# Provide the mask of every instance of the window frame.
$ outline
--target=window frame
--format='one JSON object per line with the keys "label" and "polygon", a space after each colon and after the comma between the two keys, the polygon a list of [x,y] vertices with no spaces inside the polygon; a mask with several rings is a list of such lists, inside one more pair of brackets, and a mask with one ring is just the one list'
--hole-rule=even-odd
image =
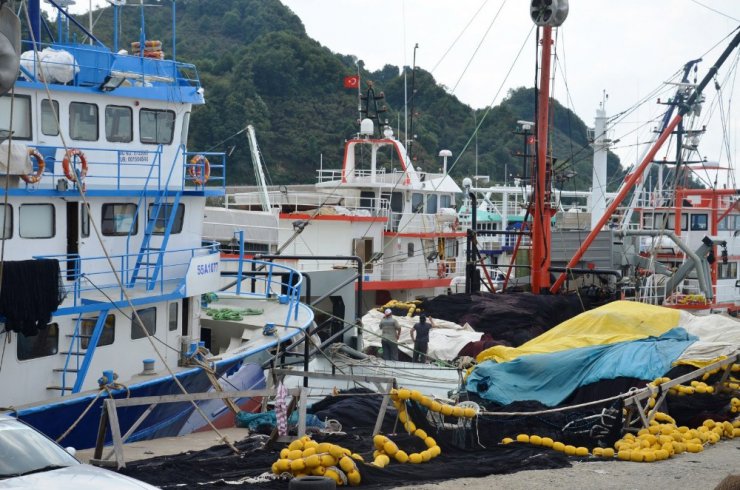
{"label": "window frame", "polygon": [[[133,142],[134,136],[133,118],[134,116],[132,108],[128,106],[110,104],[105,106],[104,117],[104,122],[106,137],[106,142],[125,143],[129,143]],[[128,135],[128,139],[114,138],[108,135],[108,112],[110,108],[115,109],[124,109],[128,111],[129,119]],[[120,121],[120,118],[117,119]]]}
{"label": "window frame", "polygon": [[[50,239],[56,237],[56,209],[53,203],[24,203],[19,206],[19,237],[25,239],[33,240],[40,239]],[[42,206],[46,207],[51,208],[51,234],[47,236],[24,236],[22,233],[22,226],[23,220],[21,214],[25,206],[26,207],[31,207],[33,206]]]}
{"label": "window frame", "polygon": [[[175,128],[177,120],[175,112],[171,110],[161,109],[141,108],[139,111],[139,141],[141,144],[164,145],[171,145],[174,139]],[[143,139],[142,124],[142,115],[145,113],[155,113],[155,128],[157,128],[157,132],[153,141],[146,141]],[[168,141],[160,141],[158,137],[158,132],[159,114],[171,114],[173,118],[172,127]]]}
{"label": "window frame", "polygon": [[[22,362],[50,356],[57,355],[59,351],[59,341],[60,331],[58,323],[54,322],[48,324],[46,328],[39,331],[38,335],[28,336],[18,332],[16,339],[17,341],[16,354],[18,361]],[[31,355],[30,353],[37,349],[38,336],[43,332],[47,332],[46,339],[47,345],[41,347],[47,347],[47,353],[39,355]],[[28,339],[33,337],[37,339],[32,343],[27,343]],[[48,345],[50,339],[56,345]],[[52,335],[48,335],[48,332],[56,332]],[[23,346],[24,352],[20,352]]]}
{"label": "window frame", "polygon": [[[24,128],[27,132],[27,137],[22,135],[26,133],[19,133],[14,123],[13,126],[13,139],[18,140],[29,141],[33,139],[33,128],[32,99],[30,95],[18,94],[12,96],[8,94],[0,95],[0,99],[7,97],[9,98],[15,97],[16,101],[13,108],[14,118],[16,117],[16,111],[18,111],[17,99],[24,100],[27,105],[27,115],[28,123],[26,128]],[[9,124],[16,121],[10,121],[10,114],[8,113]],[[9,127],[4,129],[10,129]]]}
{"label": "window frame", "polygon": [[[168,306],[168,331],[170,332],[178,330],[179,316],[179,302],[171,302]],[[173,317],[173,306],[174,308],[174,320]]]}
{"label": "window frame", "polygon": [[[51,99],[51,105],[49,105],[49,98],[42,98],[40,104],[40,128],[43,135],[48,136],[59,136],[60,132],[60,109],[59,103],[56,99]],[[51,113],[51,117],[56,119],[56,132],[45,132],[44,116],[44,112],[45,102],[49,107],[53,107],[54,109]]]}
{"label": "window frame", "polygon": [[[704,213],[694,213],[690,215],[690,229],[693,231],[709,231],[709,223],[708,214]],[[700,226],[700,221],[703,221],[703,227]]]}
{"label": "window frame", "polygon": [[[116,318],[114,314],[108,314],[106,317],[102,332],[96,347],[101,347],[111,345],[115,342],[115,330]],[[80,329],[81,334],[88,336],[93,334],[95,326],[99,317],[81,318]],[[81,340],[81,348],[86,350],[89,346],[89,341],[92,340],[88,337],[83,337]],[[88,330],[87,325],[91,325]]]}
{"label": "window frame", "polygon": [[90,214],[88,204],[82,201],[80,208],[80,234],[81,238],[88,238],[90,235]]}
{"label": "window frame", "polygon": [[[105,236],[134,236],[138,234],[138,214],[136,211],[137,206],[133,203],[122,203],[103,203],[101,207],[101,233]],[[130,227],[128,231],[116,231],[116,217],[115,212],[111,218],[106,218],[106,210],[111,206],[118,206],[133,207],[132,219],[133,231]],[[114,231],[111,231],[106,227],[106,223],[111,223]]]}
{"label": "window frame", "polygon": [[[99,107],[96,103],[73,101],[69,103],[68,113],[68,133],[71,140],[80,141],[99,141],[100,137],[100,114]],[[77,105],[84,106],[90,106],[95,108],[95,139],[81,138],[78,134],[76,138],[75,136],[76,125],[73,124],[73,106]]]}
{"label": "window frame", "polygon": [[[13,238],[13,221],[14,217],[13,212],[13,205],[9,203],[4,205],[5,213],[3,217],[3,226],[0,230],[0,240],[8,240]],[[6,229],[9,229],[9,236],[5,236]],[[5,225],[9,217],[9,228]]]}
{"label": "window frame", "polygon": [[[157,326],[157,307],[155,306],[135,310],[138,315],[133,315],[131,319],[131,330],[130,334],[131,340],[139,340],[147,337],[147,335],[143,333],[141,328],[137,326],[137,316],[141,318],[145,328],[151,337],[156,334]],[[153,322],[151,330],[148,328],[146,315],[147,316],[149,312],[153,312]]]}
{"label": "window frame", "polygon": [[[181,234],[184,226],[185,207],[184,203],[178,203],[178,207],[175,216],[175,220],[170,234]],[[157,217],[156,221],[166,223],[166,217],[171,210],[172,204],[170,203],[163,203],[159,210],[161,215]],[[147,210],[147,219],[151,220],[152,209],[155,203],[150,203]],[[153,235],[164,235],[164,230],[156,232],[157,228],[155,223],[155,227],[152,232]],[[160,217],[166,208],[165,217]]]}

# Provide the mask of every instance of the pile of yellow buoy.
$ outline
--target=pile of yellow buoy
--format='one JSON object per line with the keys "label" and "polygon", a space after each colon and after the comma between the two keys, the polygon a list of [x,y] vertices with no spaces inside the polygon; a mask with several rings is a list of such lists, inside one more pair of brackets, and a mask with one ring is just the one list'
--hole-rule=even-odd
{"label": "pile of yellow buoy", "polygon": [[[355,461],[364,461],[360,455],[340,446],[328,443],[318,443],[306,435],[292,442],[280,452],[280,458],[272,466],[272,472],[278,476],[288,472],[296,478],[312,475],[329,477],[339,485],[348,484],[353,486],[360,485],[361,477]],[[406,408],[406,401],[411,400],[417,402],[431,411],[447,416],[462,418],[474,418],[477,414],[475,409],[468,407],[453,406],[439,402],[423,395],[418,390],[395,389],[390,392],[391,399],[398,412],[398,419],[408,433],[420,438],[426,446],[425,450],[409,454],[386,436],[378,434],[373,439],[375,448],[372,465],[382,468],[390,464],[392,459],[400,463],[417,464],[427,462],[441,454],[441,449],[435,440],[422,429],[418,429],[411,419]]]}
{"label": "pile of yellow buoy", "polygon": [[384,305],[377,308],[377,312],[378,311],[382,313],[386,309],[407,310],[406,317],[412,317],[417,310],[420,310],[420,306],[422,302],[419,300],[415,300],[408,302],[403,302],[396,300],[391,300]]}
{"label": "pile of yellow buoy", "polygon": [[290,472],[295,478],[299,478],[310,475],[323,476],[333,479],[338,485],[348,484],[352,486],[360,485],[361,477],[355,461],[363,461],[362,457],[346,448],[330,443],[318,443],[306,435],[291,442],[288,447],[281,450],[280,457],[272,466],[272,472],[277,475]]}
{"label": "pile of yellow buoy", "polygon": [[[591,455],[610,459],[616,457],[620,460],[638,462],[650,462],[664,460],[674,455],[689,452],[695,453],[703,451],[705,444],[715,444],[722,439],[740,437],[740,420],[719,422],[709,419],[695,429],[684,426],[677,426],[673,418],[662,412],[656,412],[648,427],[638,431],[636,435],[628,433],[614,444],[614,448],[595,447],[590,453],[587,447],[577,447],[554,441],[550,438],[524,434],[517,435],[516,441],[554,449],[569,455],[584,456]],[[677,385],[669,388],[669,395],[682,396],[697,394],[711,394],[715,392],[714,387],[704,382],[713,374],[717,374],[719,370],[704,373],[703,381],[692,381],[689,386]],[[730,409],[732,413],[740,413],[740,399],[732,397]],[[649,386],[656,387],[670,381],[666,376],[652,381]],[[650,409],[655,407],[657,393],[649,398],[647,404]],[[501,440],[503,444],[513,443],[514,439],[508,437]],[[740,366],[736,364],[731,368],[733,372],[740,370]],[[731,381],[725,385],[731,389],[736,389]]]}

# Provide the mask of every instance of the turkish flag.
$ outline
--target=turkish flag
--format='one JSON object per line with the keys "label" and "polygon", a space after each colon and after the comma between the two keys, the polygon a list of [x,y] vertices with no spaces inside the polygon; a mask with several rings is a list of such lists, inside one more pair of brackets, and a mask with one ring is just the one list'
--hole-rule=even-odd
{"label": "turkish flag", "polygon": [[360,79],[359,75],[351,75],[353,76],[348,76],[344,77],[344,83],[343,81],[344,88],[348,88],[349,89],[354,88],[358,88],[359,87]]}

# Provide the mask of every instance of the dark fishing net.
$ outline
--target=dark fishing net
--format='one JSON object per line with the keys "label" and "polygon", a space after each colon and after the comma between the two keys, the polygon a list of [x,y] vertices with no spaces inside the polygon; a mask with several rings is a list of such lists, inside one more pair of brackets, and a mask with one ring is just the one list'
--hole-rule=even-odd
{"label": "dark fishing net", "polygon": [[503,294],[480,293],[471,294],[463,294],[443,295],[424,301],[422,307],[428,316],[463,324],[468,323],[477,331],[487,333],[493,339],[516,347],[532,339],[559,324],[592,307],[586,300],[576,295],[537,295],[529,293]]}
{"label": "dark fishing net", "polygon": [[[371,434],[376,422],[383,398],[383,395],[375,393],[365,388],[358,388],[339,392],[338,396],[329,396],[311,406],[309,411],[323,421],[330,420],[337,420],[342,426],[343,431],[357,435],[367,435]],[[397,416],[397,412],[390,401],[381,426],[381,431],[385,433],[393,430]]]}
{"label": "dark fishing net", "polygon": [[[207,450],[160,457],[131,463],[119,472],[165,489],[174,488],[263,488],[288,489],[288,480],[275,480],[263,482],[237,482],[247,477],[257,477],[270,470],[271,466],[279,457],[279,450],[286,445],[280,444],[272,448],[263,448],[264,436],[248,438],[235,444],[241,453],[236,455],[225,445],[216,446]],[[405,483],[410,484],[439,481],[465,477],[479,477],[495,474],[506,474],[528,469],[551,469],[571,466],[565,454],[520,444],[513,444],[473,452],[450,449],[445,451],[431,462],[419,464],[401,464],[394,462],[384,468],[358,463],[358,469],[361,475],[363,488],[393,488]],[[361,454],[367,463],[372,461],[373,440],[371,436],[339,435],[317,436],[313,438],[318,442],[331,442]],[[425,449],[423,442],[417,437],[406,434],[396,434],[391,437],[400,448],[409,453]]]}
{"label": "dark fishing net", "polygon": [[0,293],[0,315],[4,316],[6,329],[12,331],[22,333],[27,336],[33,336],[38,334],[40,330],[46,328],[51,320],[52,315],[64,298],[64,290],[62,286],[58,259],[41,259],[39,260],[11,261],[3,262],[2,281]]}

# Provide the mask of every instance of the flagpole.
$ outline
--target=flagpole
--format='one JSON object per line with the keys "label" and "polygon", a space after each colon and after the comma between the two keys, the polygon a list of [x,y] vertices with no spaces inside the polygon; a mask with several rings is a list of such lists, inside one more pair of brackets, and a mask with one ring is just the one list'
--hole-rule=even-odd
{"label": "flagpole", "polygon": [[357,70],[357,85],[358,107],[358,119],[361,123],[362,119],[362,114],[361,91],[361,82],[360,73],[359,60],[356,60],[355,62]]}

